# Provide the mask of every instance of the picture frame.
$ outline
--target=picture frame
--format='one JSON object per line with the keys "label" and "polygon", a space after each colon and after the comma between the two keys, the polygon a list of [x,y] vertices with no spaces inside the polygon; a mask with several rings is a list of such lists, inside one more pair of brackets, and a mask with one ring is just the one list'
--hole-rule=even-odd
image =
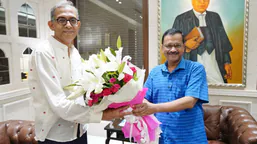
{"label": "picture frame", "polygon": [[[244,88],[246,85],[246,70],[247,64],[248,32],[249,10],[249,0],[205,0],[210,2],[205,13],[205,22],[210,33],[214,33],[215,32],[214,28],[211,28],[211,24],[219,21],[216,19],[211,22],[208,22],[216,16],[213,16],[210,19],[211,12],[220,17],[223,26],[228,39],[230,43],[232,48],[227,52],[230,58],[230,63],[217,61],[217,57],[224,57],[221,59],[226,59],[226,56],[219,55],[219,49],[226,49],[221,46],[219,47],[217,43],[222,43],[224,40],[224,36],[218,39],[212,37],[212,39],[216,39],[213,45],[214,49],[210,54],[210,56],[214,50],[216,55],[214,55],[219,70],[215,73],[225,80],[221,82],[215,79],[215,82],[212,81],[212,74],[209,74],[208,70],[211,71],[205,67],[207,75],[208,85],[212,87],[240,87]],[[162,47],[161,41],[163,33],[170,28],[175,28],[181,30],[185,36],[190,32],[190,29],[187,30],[183,27],[189,27],[188,25],[184,26],[180,26],[189,23],[193,19],[189,19],[186,21],[178,24],[179,16],[181,17],[185,15],[190,13],[195,14],[192,2],[198,0],[158,0],[158,61],[160,65],[166,61],[164,56],[161,51]],[[231,69],[232,73],[231,79],[226,78],[227,69],[225,69],[225,64],[229,64]],[[193,60],[191,58],[192,54],[187,53],[191,56],[189,58],[184,54],[185,59]],[[200,54],[198,49],[196,53],[197,58],[202,55]],[[221,33],[222,30],[218,31],[216,30],[216,33]],[[200,25],[194,24],[198,27]],[[192,61],[196,61],[195,59]],[[185,17],[188,18],[188,16]],[[198,20],[199,23],[199,17]]]}

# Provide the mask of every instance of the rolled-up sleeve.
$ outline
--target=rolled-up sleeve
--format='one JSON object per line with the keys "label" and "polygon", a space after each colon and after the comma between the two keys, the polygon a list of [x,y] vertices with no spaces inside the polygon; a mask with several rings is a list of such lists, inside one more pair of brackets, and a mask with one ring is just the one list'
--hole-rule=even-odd
{"label": "rolled-up sleeve", "polygon": [[186,91],[185,92],[185,96],[191,96],[199,99],[203,103],[208,103],[209,99],[208,98],[208,87],[207,82],[205,69],[204,69],[203,65],[197,64],[199,65],[195,65],[192,69],[189,80]]}

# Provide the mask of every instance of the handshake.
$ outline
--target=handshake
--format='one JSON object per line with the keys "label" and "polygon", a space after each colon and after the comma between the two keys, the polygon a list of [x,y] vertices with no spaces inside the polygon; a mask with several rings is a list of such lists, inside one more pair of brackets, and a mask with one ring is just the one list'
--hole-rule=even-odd
{"label": "handshake", "polygon": [[195,27],[191,30],[192,31],[185,36],[185,41],[186,51],[187,53],[191,51],[192,50],[196,49],[204,39],[204,37],[202,33],[200,28],[199,27]]}

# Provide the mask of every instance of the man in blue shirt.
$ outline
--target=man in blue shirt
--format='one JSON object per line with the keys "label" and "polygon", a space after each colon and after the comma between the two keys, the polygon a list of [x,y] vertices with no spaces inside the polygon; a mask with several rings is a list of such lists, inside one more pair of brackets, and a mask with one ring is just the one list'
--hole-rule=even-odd
{"label": "man in blue shirt", "polygon": [[183,56],[185,49],[183,35],[181,31],[174,29],[169,29],[163,34],[162,41],[162,51],[167,60],[164,64],[157,66],[151,71],[145,84],[145,87],[148,88],[144,103],[136,105],[133,113],[138,116],[149,115],[154,113],[158,120],[162,123],[161,126],[162,133],[158,143],[163,144],[204,144],[208,143],[204,125],[202,103],[208,103],[208,88],[205,69],[202,64],[184,59]]}

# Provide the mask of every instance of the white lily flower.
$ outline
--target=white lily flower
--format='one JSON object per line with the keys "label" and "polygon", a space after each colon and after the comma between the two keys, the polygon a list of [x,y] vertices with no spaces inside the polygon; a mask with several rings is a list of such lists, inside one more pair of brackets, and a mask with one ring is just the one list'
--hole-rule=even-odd
{"label": "white lily flower", "polygon": [[102,86],[103,82],[97,82],[99,83],[94,83],[90,84],[88,88],[87,87],[86,98],[90,100],[91,100],[90,96],[91,92],[95,91],[93,92],[96,93],[101,93],[103,90],[103,84]]}
{"label": "white lily flower", "polygon": [[132,58],[131,57],[127,55],[128,56],[124,56],[122,60],[124,62],[131,61]]}
{"label": "white lily flower", "polygon": [[116,55],[116,60],[118,64],[121,64],[122,56],[122,52],[123,48],[122,47],[117,50],[119,51],[115,51]]}
{"label": "white lily flower", "polygon": [[104,60],[103,62],[99,57],[98,59],[98,56],[94,54],[90,56],[89,59],[90,65],[94,67],[95,68],[97,68],[104,64]]}
{"label": "white lily flower", "polygon": [[118,79],[119,81],[123,79],[125,77],[124,73],[120,73],[118,77]]}
{"label": "white lily flower", "polygon": [[123,71],[123,73],[126,73],[133,76],[133,72],[128,65],[125,65]]}
{"label": "white lily flower", "polygon": [[[82,79],[79,80],[78,84],[82,86],[87,93],[86,92],[86,96],[88,99],[92,99],[90,97],[90,93],[95,90],[97,93],[101,93],[103,89],[104,79],[99,75],[97,76],[93,74],[88,72],[84,72],[83,75]],[[97,73],[96,71],[95,74]]]}
{"label": "white lily flower", "polygon": [[110,48],[111,47],[109,47],[105,49],[104,53],[105,55],[111,62],[116,61],[116,57],[111,53]]}
{"label": "white lily flower", "polygon": [[83,71],[89,71],[95,66],[91,65],[93,64],[88,61],[84,61],[82,64]]}
{"label": "white lily flower", "polygon": [[103,85],[98,83],[98,84],[95,85],[94,93],[98,94],[102,92],[103,90]]}
{"label": "white lily flower", "polygon": [[93,99],[90,97],[91,92],[95,89],[92,87],[92,84],[89,88],[88,86],[88,89],[86,93],[86,99],[91,100]]}
{"label": "white lily flower", "polygon": [[[124,68],[123,69],[123,73],[126,73],[133,76],[133,72],[127,64],[125,64]],[[126,63],[131,60],[132,58],[129,56],[125,56],[122,60],[122,62],[126,62]]]}
{"label": "white lily flower", "polygon": [[117,71],[119,66],[120,65],[116,62],[109,62],[104,65],[105,71]]}
{"label": "white lily flower", "polygon": [[103,74],[106,72],[105,66],[104,68],[102,64],[102,66],[96,69],[92,69],[90,70],[93,74],[94,72],[94,76],[99,79],[101,79]]}

